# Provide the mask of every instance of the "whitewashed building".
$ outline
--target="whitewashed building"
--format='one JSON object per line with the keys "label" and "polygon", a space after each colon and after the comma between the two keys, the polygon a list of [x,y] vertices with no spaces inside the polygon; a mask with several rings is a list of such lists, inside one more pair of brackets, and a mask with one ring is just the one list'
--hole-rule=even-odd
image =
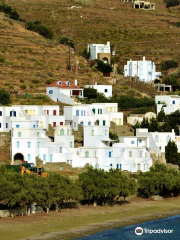
{"label": "whitewashed building", "polygon": [[138,121],[140,124],[143,120],[143,118],[147,118],[149,122],[152,117],[156,118],[156,114],[152,112],[147,112],[149,113],[141,114],[130,114],[127,118],[127,123],[133,125],[135,125]]}
{"label": "whitewashed building", "polygon": [[96,85],[86,85],[83,87],[88,88],[92,88],[96,89],[98,93],[100,93],[104,94],[106,98],[112,97],[112,85],[97,85],[96,81],[95,84]]}
{"label": "whitewashed building", "polygon": [[73,105],[74,101],[74,98],[77,96],[81,98],[83,98],[83,89],[77,86],[77,80],[75,80],[75,84],[74,84],[69,81],[57,81],[53,83],[46,86],[46,93],[53,101],[57,102],[61,101],[60,102],[66,103],[72,105]]}
{"label": "whitewashed building", "polygon": [[97,59],[101,60],[105,63],[109,63],[110,65],[111,51],[110,46],[110,42],[107,42],[106,46],[105,44],[88,44],[87,48],[87,52],[90,52],[90,59],[92,60]]}
{"label": "whitewashed building", "polygon": [[154,62],[146,60],[144,56],[143,59],[144,60],[134,61],[133,60],[127,61],[127,65],[124,66],[124,77],[128,77],[128,76],[132,77],[136,77],[141,81],[148,83],[150,83],[152,80],[159,79],[159,78],[161,75],[161,73],[160,72],[156,72],[156,67]]}
{"label": "whitewashed building", "polygon": [[176,111],[176,110],[180,110],[180,96],[176,95],[159,95],[155,96],[155,101],[157,105],[157,115],[163,108],[165,113],[166,114],[170,114]]}
{"label": "whitewashed building", "polygon": [[78,130],[78,124],[80,124],[83,126],[87,126],[94,125],[96,121],[96,123],[100,126],[109,126],[110,128],[110,121],[114,122],[118,125],[123,125],[123,114],[122,112],[118,112],[118,104],[116,103],[94,103],[92,104],[81,104],[73,106],[64,106],[64,116],[65,114],[66,123],[69,123],[73,122],[73,128],[74,130]]}

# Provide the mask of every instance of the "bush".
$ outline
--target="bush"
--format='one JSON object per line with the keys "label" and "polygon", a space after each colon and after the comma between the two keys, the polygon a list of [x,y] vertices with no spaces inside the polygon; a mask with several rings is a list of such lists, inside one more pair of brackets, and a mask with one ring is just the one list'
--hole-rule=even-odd
{"label": "bush", "polygon": [[5,58],[1,53],[0,55],[0,62],[3,63],[5,62]]}
{"label": "bush", "polygon": [[0,104],[5,105],[10,103],[10,94],[3,89],[1,89],[0,92]]}
{"label": "bush", "polygon": [[35,84],[40,83],[40,81],[36,79],[34,79],[30,81]]}
{"label": "bush", "polygon": [[178,62],[173,60],[168,60],[161,63],[161,70],[169,70],[167,69],[178,67]]}
{"label": "bush", "polygon": [[166,6],[167,8],[175,6],[178,6],[180,4],[179,0],[166,0]]}
{"label": "bush", "polygon": [[137,109],[136,109],[131,112],[131,114],[144,114],[148,112],[155,112],[155,109],[150,107],[141,107]]}
{"label": "bush", "polygon": [[16,10],[12,9],[10,6],[6,5],[3,3],[3,5],[0,5],[0,12],[3,12],[9,16],[9,18],[16,20],[19,20],[19,15]]}
{"label": "bush", "polygon": [[109,64],[105,64],[104,62],[100,60],[96,60],[96,69],[101,72],[105,73],[109,73],[112,72],[112,68]]}
{"label": "bush", "polygon": [[180,28],[180,22],[176,22],[177,29],[178,28]]}
{"label": "bush", "polygon": [[69,46],[69,44],[71,48],[74,48],[74,44],[73,40],[69,39],[71,38],[66,37],[62,37],[59,41],[60,44],[67,45]]}
{"label": "bush", "polygon": [[46,83],[47,84],[51,84],[53,82],[51,80],[47,80]]}
{"label": "bush", "polygon": [[97,90],[93,88],[84,88],[84,97],[87,97],[89,99],[93,98],[97,98]]}
{"label": "bush", "polygon": [[54,34],[53,33],[51,29],[45,26],[41,23],[41,21],[30,21],[26,23],[26,27],[27,29],[38,33],[48,39],[52,39]]}
{"label": "bush", "polygon": [[24,84],[23,84],[19,86],[21,87],[20,88],[23,90],[27,88],[28,87]]}

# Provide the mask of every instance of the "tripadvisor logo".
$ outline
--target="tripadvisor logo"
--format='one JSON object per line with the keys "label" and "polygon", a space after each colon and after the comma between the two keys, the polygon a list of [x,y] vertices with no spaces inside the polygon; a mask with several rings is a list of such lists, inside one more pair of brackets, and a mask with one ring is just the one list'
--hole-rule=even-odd
{"label": "tripadvisor logo", "polygon": [[135,230],[136,235],[142,235],[143,233],[143,229],[141,227],[137,227]]}

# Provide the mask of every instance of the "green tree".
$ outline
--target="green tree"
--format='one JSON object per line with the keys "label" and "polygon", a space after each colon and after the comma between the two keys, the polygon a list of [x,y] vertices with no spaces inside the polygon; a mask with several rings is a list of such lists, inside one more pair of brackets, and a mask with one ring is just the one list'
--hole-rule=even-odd
{"label": "green tree", "polygon": [[104,73],[108,73],[112,72],[112,67],[108,64],[107,64],[100,60],[96,59],[96,69],[99,71]]}
{"label": "green tree", "polygon": [[164,122],[166,118],[166,116],[163,108],[158,114],[157,118],[158,122]]}
{"label": "green tree", "polygon": [[176,144],[175,142],[170,140],[165,148],[165,156],[167,163],[169,163],[176,164],[180,166],[180,153],[178,153],[178,149]]}
{"label": "green tree", "polygon": [[180,4],[179,0],[166,0],[166,7],[168,8],[174,6],[176,6]]}
{"label": "green tree", "polygon": [[26,27],[27,29],[38,33],[48,39],[52,39],[54,34],[53,34],[52,30],[41,23],[41,21],[30,21],[26,23]]}
{"label": "green tree", "polygon": [[150,119],[149,127],[148,131],[149,129],[149,132],[153,132],[158,131],[158,123],[157,119],[153,117],[153,118]]}
{"label": "green tree", "polygon": [[84,97],[87,97],[88,99],[88,100],[92,98],[97,98],[97,90],[93,88],[84,88]]}
{"label": "green tree", "polygon": [[74,48],[74,44],[73,40],[67,37],[62,37],[59,41],[60,44],[67,45],[71,47],[72,48]]}
{"label": "green tree", "polygon": [[161,63],[161,70],[167,70],[171,68],[175,68],[178,67],[178,62],[174,60],[167,60]]}
{"label": "green tree", "polygon": [[3,89],[0,89],[0,104],[5,105],[9,104],[11,102],[10,99],[10,94]]}

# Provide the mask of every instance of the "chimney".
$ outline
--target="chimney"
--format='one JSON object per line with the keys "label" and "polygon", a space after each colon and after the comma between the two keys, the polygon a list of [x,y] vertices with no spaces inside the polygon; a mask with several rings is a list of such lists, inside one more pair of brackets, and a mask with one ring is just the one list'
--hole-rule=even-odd
{"label": "chimney", "polygon": [[77,79],[75,79],[74,83],[77,87],[77,84],[78,86]]}
{"label": "chimney", "polygon": [[145,61],[145,56],[143,56],[143,61]]}
{"label": "chimney", "polygon": [[107,45],[108,46],[110,46],[110,42],[108,40]]}
{"label": "chimney", "polygon": [[95,82],[95,85],[97,85],[97,82]]}

